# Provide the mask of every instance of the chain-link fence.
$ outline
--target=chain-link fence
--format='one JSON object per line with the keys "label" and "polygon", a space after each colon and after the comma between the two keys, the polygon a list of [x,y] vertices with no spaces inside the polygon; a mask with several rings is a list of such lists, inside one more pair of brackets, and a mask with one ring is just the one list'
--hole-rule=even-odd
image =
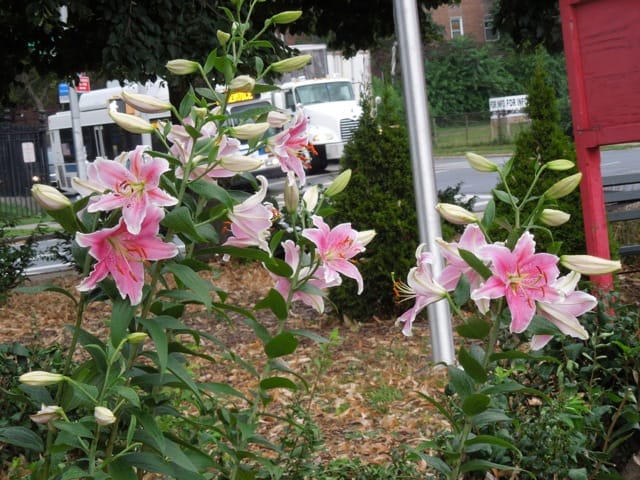
{"label": "chain-link fence", "polygon": [[518,133],[530,125],[530,121],[526,115],[521,113],[513,114],[493,114],[486,112],[475,112],[437,116],[432,116],[432,131],[434,147],[442,149],[494,144],[498,145],[511,144]]}

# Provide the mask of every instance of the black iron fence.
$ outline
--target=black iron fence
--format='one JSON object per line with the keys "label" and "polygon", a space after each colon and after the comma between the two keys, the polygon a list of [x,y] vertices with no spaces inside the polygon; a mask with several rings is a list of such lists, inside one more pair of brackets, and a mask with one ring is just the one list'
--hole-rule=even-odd
{"label": "black iron fence", "polygon": [[0,213],[21,217],[40,214],[40,209],[31,196],[30,190],[35,182],[49,183],[49,169],[45,126],[23,125],[0,121]]}

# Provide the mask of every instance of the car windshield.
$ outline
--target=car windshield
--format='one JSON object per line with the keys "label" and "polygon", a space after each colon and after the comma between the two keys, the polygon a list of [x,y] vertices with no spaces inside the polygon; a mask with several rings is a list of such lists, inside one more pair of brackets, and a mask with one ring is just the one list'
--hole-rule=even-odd
{"label": "car windshield", "polygon": [[296,89],[297,102],[306,105],[329,102],[354,100],[354,95],[351,83],[344,81],[342,82],[330,82],[307,85],[299,86]]}

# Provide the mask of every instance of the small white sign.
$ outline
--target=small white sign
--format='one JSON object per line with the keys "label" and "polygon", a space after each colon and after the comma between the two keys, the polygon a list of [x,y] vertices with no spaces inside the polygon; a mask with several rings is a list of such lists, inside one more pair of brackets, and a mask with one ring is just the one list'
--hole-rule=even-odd
{"label": "small white sign", "polygon": [[24,163],[36,163],[35,147],[33,142],[24,142],[20,145],[22,146],[22,151],[23,159]]}

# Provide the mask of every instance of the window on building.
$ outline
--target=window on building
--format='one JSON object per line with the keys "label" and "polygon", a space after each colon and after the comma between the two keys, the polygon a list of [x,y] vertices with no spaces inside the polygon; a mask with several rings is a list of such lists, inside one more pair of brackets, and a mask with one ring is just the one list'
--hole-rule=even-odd
{"label": "window on building", "polygon": [[463,31],[463,21],[462,17],[457,16],[459,17],[452,17],[450,18],[450,22],[451,38],[453,38],[463,36],[464,32]]}
{"label": "window on building", "polygon": [[495,41],[499,39],[499,33],[493,31],[493,15],[489,14],[484,16],[484,33],[485,41]]}

